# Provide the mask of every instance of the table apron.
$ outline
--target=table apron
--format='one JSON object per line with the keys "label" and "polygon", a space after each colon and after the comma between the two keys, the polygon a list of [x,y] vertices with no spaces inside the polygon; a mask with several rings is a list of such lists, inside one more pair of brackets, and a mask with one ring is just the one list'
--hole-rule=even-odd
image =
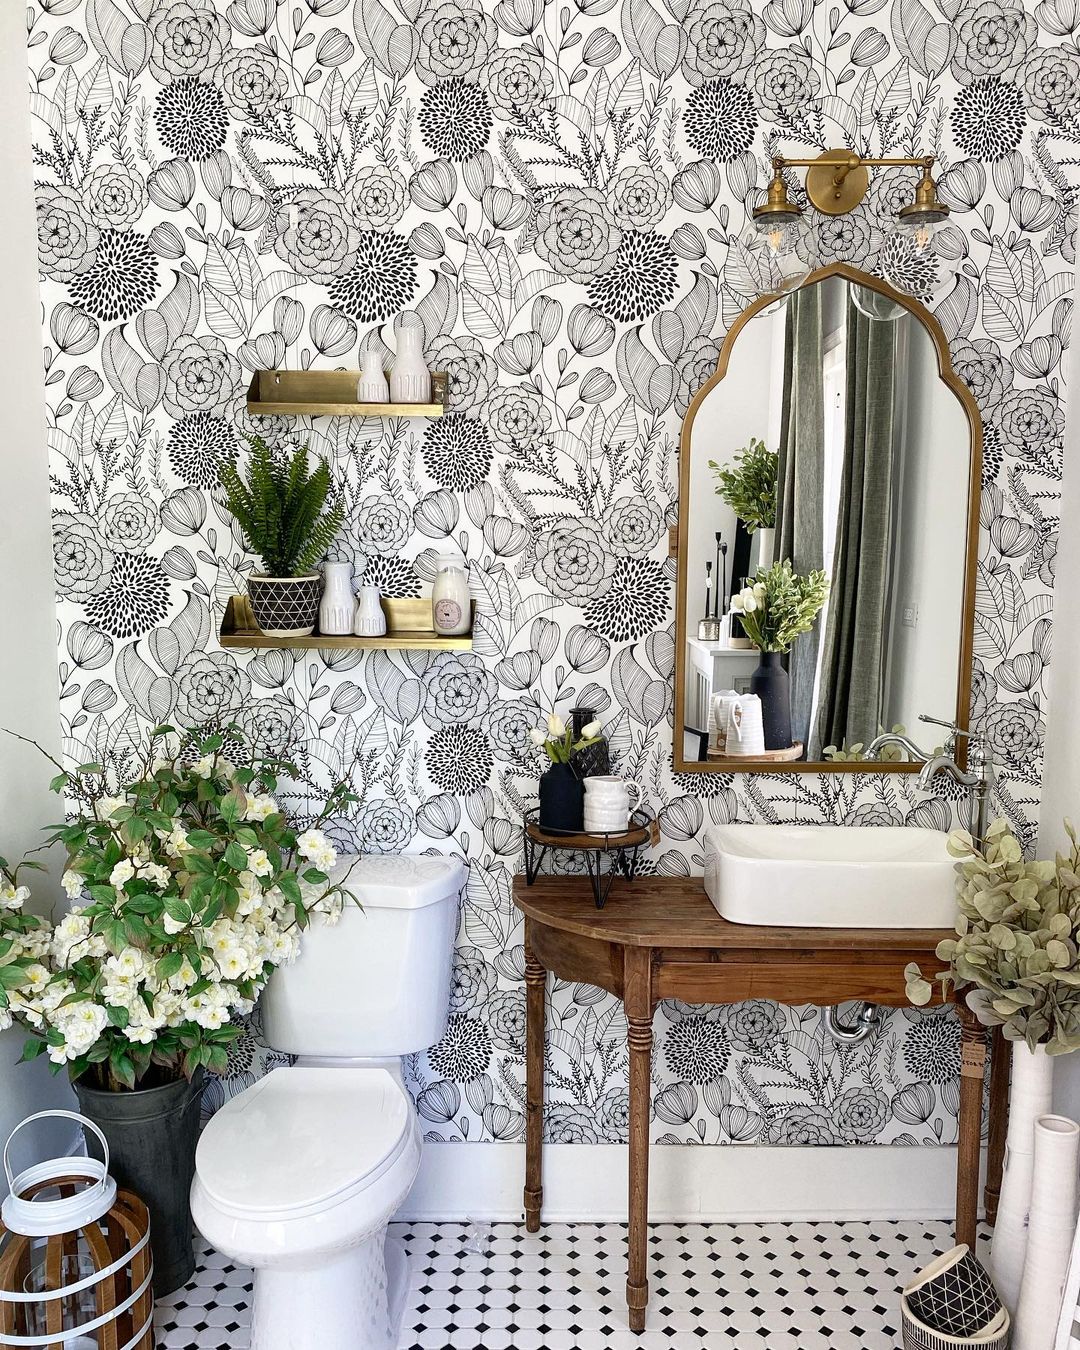
{"label": "table apron", "polygon": [[692,1003],[731,1004],[750,999],[770,999],[790,1005],[807,1004],[826,1006],[849,1000],[864,1000],[882,1005],[907,1006],[903,971],[908,959],[903,954],[891,961],[849,960],[755,961],[737,960],[709,961],[661,961],[654,968],[653,985],[656,1001],[672,998]]}
{"label": "table apron", "polygon": [[548,928],[534,921],[530,925],[530,943],[534,956],[548,969],[556,973],[561,978],[590,984],[622,997],[624,948],[619,945]]}

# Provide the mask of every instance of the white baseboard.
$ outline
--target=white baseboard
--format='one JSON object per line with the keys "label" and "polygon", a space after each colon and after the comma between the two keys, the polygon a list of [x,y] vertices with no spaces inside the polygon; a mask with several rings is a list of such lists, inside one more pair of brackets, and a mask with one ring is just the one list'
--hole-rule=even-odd
{"label": "white baseboard", "polygon": [[[948,1217],[954,1210],[956,1151],[954,1147],[858,1146],[819,1148],[752,1146],[721,1147],[653,1145],[650,1157],[650,1217],[657,1221],[746,1221]],[[400,1213],[401,1218],[428,1220],[478,1219],[509,1222],[521,1218],[524,1171],[524,1144],[427,1144],[416,1183]],[[627,1198],[627,1148],[617,1145],[547,1144],[544,1150],[544,1218],[551,1220],[625,1221]]]}

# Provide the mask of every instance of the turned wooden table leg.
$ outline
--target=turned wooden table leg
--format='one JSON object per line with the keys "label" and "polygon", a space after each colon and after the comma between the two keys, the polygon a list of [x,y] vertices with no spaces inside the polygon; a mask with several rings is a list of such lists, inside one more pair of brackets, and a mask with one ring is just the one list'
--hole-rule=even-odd
{"label": "turned wooden table leg", "polygon": [[542,1162],[544,1107],[544,1058],[546,970],[534,955],[529,941],[530,921],[525,920],[526,1038],[526,1172],[524,1194],[524,1206],[527,1232],[537,1232],[540,1227],[542,1199]]}
{"label": "turned wooden table leg", "polygon": [[632,947],[624,949],[624,1005],[628,1022],[629,1084],[628,1272],[626,1290],[629,1328],[636,1332],[644,1331],[648,1298],[647,1255],[649,1136],[651,1105],[651,1066],[653,1002],[651,988],[651,953],[648,949]]}
{"label": "turned wooden table leg", "polygon": [[981,1148],[981,1125],[984,1077],[989,1035],[989,1029],[981,1025],[965,1003],[959,1001],[957,1006],[961,1024],[961,1054],[956,1196],[956,1242],[975,1249]]}
{"label": "turned wooden table leg", "polygon": [[995,1027],[991,1033],[990,1046],[991,1061],[989,1091],[989,1122],[986,1173],[984,1196],[984,1211],[987,1224],[995,1225],[1003,1170],[1003,1163],[1008,1123],[1010,1048],[1004,1037],[1000,1027]]}

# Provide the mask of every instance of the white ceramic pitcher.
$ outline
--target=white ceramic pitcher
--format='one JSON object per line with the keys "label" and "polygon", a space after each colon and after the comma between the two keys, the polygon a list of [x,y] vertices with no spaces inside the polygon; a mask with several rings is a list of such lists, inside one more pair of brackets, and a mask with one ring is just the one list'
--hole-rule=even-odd
{"label": "white ceramic pitcher", "polygon": [[730,756],[752,757],[763,754],[765,750],[761,701],[759,696],[754,694],[744,694],[728,705],[728,720],[726,734],[726,754]]}
{"label": "white ceramic pitcher", "polygon": [[587,834],[619,833],[627,829],[631,810],[639,806],[644,794],[638,783],[623,779],[616,775],[587,776],[583,781],[585,791],[584,810],[584,827]]}

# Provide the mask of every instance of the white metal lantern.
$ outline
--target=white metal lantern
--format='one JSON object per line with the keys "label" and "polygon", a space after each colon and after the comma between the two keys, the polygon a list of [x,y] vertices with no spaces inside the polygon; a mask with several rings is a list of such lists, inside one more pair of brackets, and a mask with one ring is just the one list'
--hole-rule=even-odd
{"label": "white metal lantern", "polygon": [[[64,1350],[154,1350],[152,1269],[148,1216],[146,1206],[132,1192],[120,1191],[108,1173],[109,1151],[105,1137],[93,1122],[74,1112],[51,1109],[28,1117],[7,1136],[2,1161],[10,1193],[0,1208],[0,1346]],[[101,1142],[104,1160],[75,1156],[46,1160],[14,1176],[9,1162],[10,1143],[19,1129],[33,1121],[51,1117],[68,1118],[93,1131]]]}

